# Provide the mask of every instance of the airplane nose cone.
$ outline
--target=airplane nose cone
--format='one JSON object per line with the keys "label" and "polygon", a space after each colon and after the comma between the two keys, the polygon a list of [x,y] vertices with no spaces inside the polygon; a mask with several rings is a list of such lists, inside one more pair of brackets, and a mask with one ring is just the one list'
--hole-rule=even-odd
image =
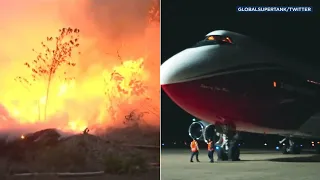
{"label": "airplane nose cone", "polygon": [[163,85],[173,84],[175,83],[182,82],[191,77],[194,75],[194,69],[196,66],[195,62],[197,61],[199,57],[194,57],[196,53],[195,49],[187,49],[175,55],[163,63],[160,68],[160,84]]}
{"label": "airplane nose cone", "polygon": [[202,71],[208,56],[205,55],[205,53],[197,48],[190,48],[192,49],[187,49],[177,54],[169,59],[161,65],[160,70],[160,81],[162,89],[170,99],[183,109],[191,114],[198,115],[204,110],[204,108],[200,111],[197,109],[203,107],[203,99],[204,99],[203,94],[199,88],[201,82],[194,79],[203,73]]}
{"label": "airplane nose cone", "polygon": [[[216,96],[212,96],[211,84],[215,84],[216,80],[209,75],[215,70],[219,69],[220,61],[224,61],[223,56],[216,51],[219,46],[206,46],[204,47],[187,49],[175,55],[162,64],[160,68],[160,78],[161,88],[172,101],[186,111],[191,114],[202,119],[205,119],[212,116],[213,109],[210,107],[216,108],[219,106],[212,106],[212,102],[219,101],[220,103],[220,93]],[[203,88],[203,84],[208,85],[208,88]]]}
{"label": "airplane nose cone", "polygon": [[160,84],[163,85],[171,84],[188,81],[194,78],[198,77],[211,71],[215,67],[211,62],[212,60],[220,58],[216,52],[217,46],[205,46],[207,47],[190,48],[183,51],[175,55],[163,63],[160,68]]}
{"label": "airplane nose cone", "polygon": [[[176,67],[174,61],[174,60],[169,59],[161,65],[160,70],[160,85],[165,85],[172,84],[176,82],[178,78],[177,77],[179,69],[178,68],[180,67]],[[180,70],[181,72],[181,69]]]}
{"label": "airplane nose cone", "polygon": [[176,83],[182,80],[183,80],[186,75],[188,67],[187,62],[188,64],[189,60],[187,57],[184,57],[184,53],[182,52],[172,57],[162,64],[160,68],[160,84],[163,85],[171,84]]}

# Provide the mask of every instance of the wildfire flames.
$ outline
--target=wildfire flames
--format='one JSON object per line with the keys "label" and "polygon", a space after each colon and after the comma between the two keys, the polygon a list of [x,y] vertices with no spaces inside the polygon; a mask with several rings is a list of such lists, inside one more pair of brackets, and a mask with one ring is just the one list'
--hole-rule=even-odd
{"label": "wildfire flames", "polygon": [[[38,130],[44,128],[53,127],[68,131],[81,131],[88,127],[105,127],[122,124],[123,118],[133,110],[148,112],[147,123],[155,126],[159,126],[159,51],[160,45],[159,34],[159,7],[157,2],[150,0],[129,2],[125,0],[118,0],[114,2],[94,0],[50,0],[46,1],[40,0],[23,1],[14,0],[0,2],[1,15],[0,36],[1,40],[0,51],[0,72],[1,76],[0,103],[0,130],[23,129],[31,129]],[[71,30],[60,42],[57,38],[61,37],[61,32]],[[64,42],[69,44],[63,46]],[[58,46],[59,42],[63,45]]]}

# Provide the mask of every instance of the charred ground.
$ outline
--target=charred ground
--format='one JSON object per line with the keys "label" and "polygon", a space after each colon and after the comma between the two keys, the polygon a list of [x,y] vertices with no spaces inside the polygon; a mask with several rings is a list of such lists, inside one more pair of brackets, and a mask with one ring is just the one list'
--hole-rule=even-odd
{"label": "charred ground", "polygon": [[78,172],[103,171],[108,174],[133,174],[142,175],[146,173],[155,172],[154,168],[159,165],[160,158],[159,143],[159,129],[147,127],[135,124],[119,129],[109,129],[99,135],[95,135],[88,133],[84,133],[67,136],[63,136],[55,129],[46,129],[28,134],[23,137],[10,141],[2,138],[1,145],[1,174],[11,175],[19,173],[32,173],[37,172],[41,173],[46,172]]}

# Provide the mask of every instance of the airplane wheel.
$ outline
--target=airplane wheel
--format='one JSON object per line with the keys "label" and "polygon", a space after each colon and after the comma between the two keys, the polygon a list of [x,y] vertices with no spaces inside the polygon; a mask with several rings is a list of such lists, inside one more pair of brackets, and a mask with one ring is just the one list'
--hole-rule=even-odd
{"label": "airplane wheel", "polygon": [[217,154],[217,158],[218,162],[220,160],[222,160],[221,155],[221,153],[220,146],[216,146],[216,148],[215,153]]}
{"label": "airplane wheel", "polygon": [[240,161],[240,148],[237,146],[235,153],[235,161]]}
{"label": "airplane wheel", "polygon": [[284,145],[282,148],[282,153],[285,154],[300,154],[301,152],[301,148],[297,146],[289,147],[288,145]]}
{"label": "airplane wheel", "polygon": [[224,149],[219,146],[217,147],[219,147],[216,151],[218,158],[218,160],[223,161],[224,161],[228,160],[228,156]]}
{"label": "airplane wheel", "polygon": [[239,159],[240,153],[240,149],[234,142],[230,147],[229,151],[228,152],[228,159],[233,161],[237,161],[241,159]]}
{"label": "airplane wheel", "polygon": [[222,159],[223,161],[227,161],[228,159],[228,154],[225,152],[223,152],[222,155]]}
{"label": "airplane wheel", "polygon": [[289,154],[288,147],[289,146],[285,145],[282,147],[282,153],[285,154]]}

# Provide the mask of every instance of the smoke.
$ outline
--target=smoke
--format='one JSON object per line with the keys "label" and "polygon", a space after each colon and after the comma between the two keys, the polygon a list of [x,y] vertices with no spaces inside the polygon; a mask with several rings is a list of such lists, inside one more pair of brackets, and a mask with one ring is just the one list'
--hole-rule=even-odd
{"label": "smoke", "polygon": [[[127,45],[131,50],[131,55],[137,56],[144,52],[145,48],[146,35],[149,25],[146,19],[150,8],[153,2],[152,0],[75,0],[69,1],[60,1],[59,5],[61,18],[66,23],[81,29],[85,36],[95,39],[95,42],[102,51],[109,52],[118,48],[123,44]],[[159,34],[152,34],[159,38]]]}
{"label": "smoke", "polygon": [[[32,0],[26,1],[16,0],[0,1],[0,37],[1,41],[0,48],[0,82],[1,86],[0,93],[0,122],[1,120],[0,131],[4,132],[5,130],[17,131],[46,128],[68,125],[68,121],[80,118],[84,121],[89,121],[84,125],[96,124],[96,118],[103,107],[103,85],[101,80],[102,74],[106,72],[111,73],[116,66],[121,66],[123,62],[129,60],[144,59],[144,67],[143,80],[149,91],[146,95],[128,101],[118,113],[128,113],[134,108],[140,107],[142,111],[152,111],[145,121],[155,126],[159,126],[159,114],[160,94],[159,90],[160,42],[160,28],[158,23],[149,23],[148,18],[149,10],[154,5],[154,0]],[[81,55],[76,57],[77,67],[72,72],[76,79],[78,86],[68,97],[58,103],[49,104],[52,113],[48,122],[19,123],[28,115],[22,113],[21,109],[25,109],[39,97],[39,92],[28,92],[13,79],[17,76],[29,76],[31,71],[22,65],[26,62],[34,60],[36,56],[32,49],[41,49],[41,43],[49,36],[56,36],[59,29],[65,27],[80,28],[80,49]],[[19,106],[21,116],[13,117],[12,112]],[[104,119],[102,125],[108,126],[110,119]]]}

